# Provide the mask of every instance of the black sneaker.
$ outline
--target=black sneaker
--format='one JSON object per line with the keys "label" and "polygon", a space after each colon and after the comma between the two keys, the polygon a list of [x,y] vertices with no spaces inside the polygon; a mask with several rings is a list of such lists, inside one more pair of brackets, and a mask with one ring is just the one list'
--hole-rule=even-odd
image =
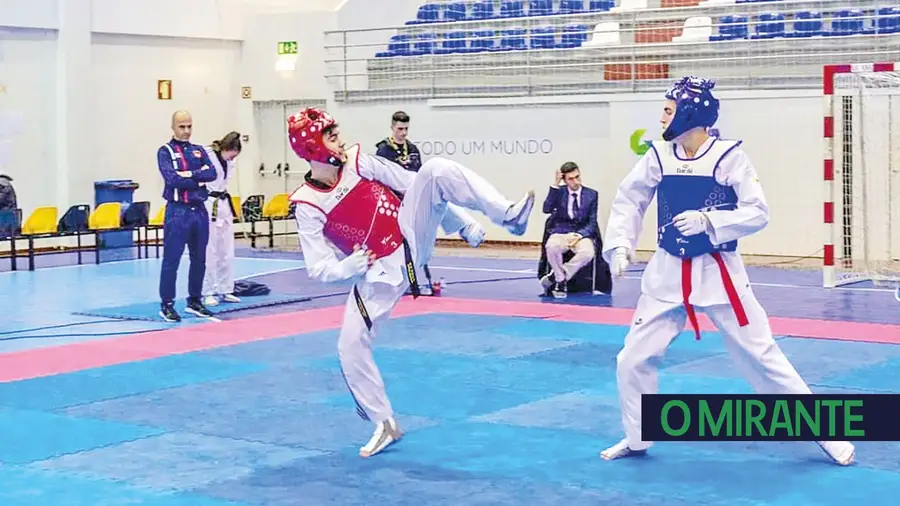
{"label": "black sneaker", "polygon": [[165,321],[170,322],[180,322],[181,318],[179,314],[175,310],[173,305],[163,305],[160,310],[159,314]]}
{"label": "black sneaker", "polygon": [[567,297],[567,287],[566,283],[556,282],[551,289],[551,293],[553,297],[559,299],[563,299]]}
{"label": "black sneaker", "polygon": [[185,311],[189,313],[193,314],[199,317],[210,318],[215,315],[205,307],[202,302],[198,301],[190,301],[187,305]]}

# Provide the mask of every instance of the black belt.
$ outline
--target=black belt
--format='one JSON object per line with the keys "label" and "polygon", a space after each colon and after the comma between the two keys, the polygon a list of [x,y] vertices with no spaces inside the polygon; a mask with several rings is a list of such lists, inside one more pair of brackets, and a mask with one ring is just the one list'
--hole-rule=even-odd
{"label": "black belt", "polygon": [[227,200],[233,218],[237,218],[237,214],[233,204],[233,201],[230,195],[227,191],[222,192],[214,191],[209,192],[209,196],[215,199],[213,203],[212,211],[211,216],[211,221],[215,222],[217,218],[218,214],[218,208],[219,200]]}
{"label": "black belt", "polygon": [[[421,294],[417,279],[415,267],[408,242],[404,238],[403,243],[405,258],[405,264],[411,291],[414,299],[418,298]],[[356,284],[353,289],[354,298],[368,331],[372,330],[373,324]]]}

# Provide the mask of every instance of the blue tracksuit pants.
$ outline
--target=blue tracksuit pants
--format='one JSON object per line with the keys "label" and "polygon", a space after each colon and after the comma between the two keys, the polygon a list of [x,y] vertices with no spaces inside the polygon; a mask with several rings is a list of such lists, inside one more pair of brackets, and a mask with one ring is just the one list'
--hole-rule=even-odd
{"label": "blue tracksuit pants", "polygon": [[173,304],[176,294],[176,281],[180,261],[186,246],[189,252],[190,263],[188,285],[189,301],[199,302],[201,298],[203,280],[205,273],[206,250],[209,238],[209,217],[204,203],[190,203],[168,202],[165,210],[163,256],[160,278],[159,293],[163,305]]}

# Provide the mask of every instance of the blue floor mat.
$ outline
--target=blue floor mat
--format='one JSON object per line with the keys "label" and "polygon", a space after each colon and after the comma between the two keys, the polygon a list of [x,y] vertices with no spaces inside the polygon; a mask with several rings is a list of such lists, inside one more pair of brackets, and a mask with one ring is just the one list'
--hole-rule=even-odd
{"label": "blue floor mat", "polygon": [[[158,321],[162,318],[158,315],[160,307],[159,302],[153,301],[110,307],[98,308],[87,311],[72,313],[79,316],[85,316],[129,320]],[[244,310],[266,307],[301,303],[311,301],[311,297],[292,295],[267,295],[263,296],[245,297],[240,303],[230,303],[217,305],[209,308],[215,315],[225,315]],[[175,307],[184,320],[203,321],[203,319],[185,312],[186,301],[180,300],[175,302]]]}

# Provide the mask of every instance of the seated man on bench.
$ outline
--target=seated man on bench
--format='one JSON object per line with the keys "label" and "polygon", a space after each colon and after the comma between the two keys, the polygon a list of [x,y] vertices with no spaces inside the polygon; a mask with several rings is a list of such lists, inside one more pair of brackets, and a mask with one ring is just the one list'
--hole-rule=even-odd
{"label": "seated man on bench", "polygon": [[[539,272],[543,272],[549,264],[549,271],[544,274],[539,274],[541,284],[546,294],[563,299],[581,269],[596,259],[602,248],[597,218],[598,206],[598,192],[582,185],[579,167],[573,162],[565,162],[556,173],[555,183],[551,188],[543,206],[543,212],[550,215],[548,219]],[[590,278],[590,286],[596,286],[596,290],[608,293],[611,289],[611,278],[607,283],[608,266],[599,258],[596,272],[591,271],[585,274]],[[597,283],[594,279],[600,279],[602,283]],[[564,256],[571,257],[564,262]]]}

